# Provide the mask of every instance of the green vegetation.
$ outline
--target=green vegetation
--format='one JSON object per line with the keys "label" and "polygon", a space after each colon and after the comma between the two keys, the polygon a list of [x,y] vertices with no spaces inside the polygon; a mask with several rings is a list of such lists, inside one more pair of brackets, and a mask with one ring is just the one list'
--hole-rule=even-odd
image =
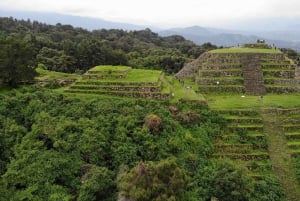
{"label": "green vegetation", "polygon": [[119,193],[119,199],[122,198],[128,200],[136,200],[151,201],[155,200],[159,201],[174,200],[183,200],[184,198],[183,194],[185,189],[187,185],[188,177],[184,171],[178,167],[175,161],[168,160],[166,161],[162,161],[157,164],[150,162],[147,164],[141,163],[136,166],[129,171],[125,171],[121,173],[118,179],[119,181],[118,187],[120,192]]}
{"label": "green vegetation", "polygon": [[[97,66],[86,73],[77,81],[64,91],[70,93],[102,94],[111,95],[126,97],[146,98],[167,99],[169,98],[170,90],[169,84],[161,80],[164,80],[164,75],[162,71],[154,70],[132,69],[130,67],[120,66],[102,66]],[[117,71],[113,71],[114,68],[118,69]]]}
{"label": "green vegetation", "polygon": [[41,81],[43,80],[47,80],[60,79],[75,79],[75,80],[80,78],[81,76],[77,74],[73,74],[58,72],[46,70],[39,68],[37,68],[36,71],[38,74],[38,76],[34,78]]}
{"label": "green vegetation", "polygon": [[[205,76],[194,79],[178,79],[164,74],[176,72],[187,62],[195,58],[205,51],[216,47],[208,43],[200,47],[179,36],[160,37],[149,29],[129,32],[118,30],[96,30],[92,32],[71,26],[58,24],[54,26],[27,21],[18,21],[11,18],[0,18],[1,42],[4,46],[0,53],[0,82],[0,200],[23,200],[110,201],[114,200],[159,201],[207,201],[215,198],[224,201],[284,201],[298,201],[297,180],[300,181],[300,131],[299,120],[300,112],[299,94],[268,94],[264,96],[244,96],[233,94],[223,94],[233,89],[243,93],[243,78],[240,61],[235,56],[222,59],[234,63],[233,69],[226,63],[222,65],[216,64],[220,70],[208,69],[201,71]],[[267,90],[291,90],[278,82],[289,83],[293,69],[289,72],[283,70],[292,63],[281,54],[278,62],[273,56],[261,59]],[[213,50],[211,53],[282,53],[274,49],[236,48]],[[37,70],[37,85],[20,87],[12,90],[7,84],[12,85],[33,80],[35,62],[31,55],[39,62]],[[204,95],[194,92],[202,90],[206,85],[209,90],[214,88],[221,93]],[[289,54],[298,58],[294,51],[284,50]],[[10,50],[16,53],[14,58],[7,54]],[[209,79],[210,75],[218,75],[217,79]],[[38,86],[44,86],[57,89],[49,90]],[[271,108],[273,113],[265,114]],[[20,72],[25,73],[25,77],[20,76]]]}
{"label": "green vegetation", "polygon": [[[198,94],[194,91],[196,86],[188,81],[185,82],[185,84],[180,83],[179,80],[175,79],[171,82],[173,83],[172,87],[174,96],[172,98],[172,102],[177,102],[180,100],[188,100],[201,101],[205,102],[203,95],[199,94]],[[169,79],[171,79],[170,77]]]}
{"label": "green vegetation", "polygon": [[[293,201],[297,201],[300,196],[300,188],[299,188],[296,175],[298,173],[294,169],[291,157],[291,155],[294,152],[288,150],[288,145],[285,138],[283,131],[285,130],[283,125],[281,124],[276,111],[269,110],[264,112],[265,130],[266,135],[268,139],[269,145],[270,159],[271,157],[273,167],[275,172],[279,178],[282,184],[287,200]],[[280,127],[283,126],[283,129]]]}
{"label": "green vegetation", "polygon": [[4,38],[0,33],[0,47],[1,45],[0,52],[0,82],[3,82],[7,84],[11,87],[16,87],[18,84],[31,82],[34,78],[35,74],[34,68],[36,64],[34,60],[35,53],[34,48],[31,44],[24,40],[13,38],[15,37],[10,37]]}
{"label": "green vegetation", "polygon": [[184,64],[194,59],[207,50],[217,48],[213,44],[207,43],[200,46],[179,36],[162,37],[148,29],[136,31],[128,31],[112,29],[113,30],[96,30],[90,31],[80,28],[75,28],[70,25],[63,25],[59,23],[55,25],[49,25],[35,21],[25,20],[17,20],[12,18],[0,17],[0,34],[6,37],[12,37],[24,40],[32,45],[37,63],[44,64],[48,70],[70,73],[79,72],[84,72],[93,67],[99,65],[128,65],[137,68],[141,68],[163,70],[167,73],[174,73],[180,70]]}
{"label": "green vegetation", "polygon": [[[162,73],[162,71],[154,70],[133,69],[132,69],[126,75],[126,77],[122,78],[113,78],[97,79],[97,82],[157,82],[159,78],[159,77]],[[94,80],[85,80],[83,81],[89,82],[96,81]]]}
{"label": "green vegetation", "polygon": [[287,108],[300,107],[300,101],[299,103],[300,95],[298,94],[287,94],[283,95],[275,94],[268,94],[262,97],[260,96],[249,96],[245,95],[246,96],[242,97],[243,95],[238,95],[234,94],[230,95],[214,95],[210,94],[205,96],[207,101],[210,108],[215,109],[248,109],[271,108]]}
{"label": "green vegetation", "polygon": [[[156,167],[166,167],[167,175],[154,167],[153,174],[164,175],[161,179],[169,185],[166,179],[173,182],[175,186],[181,185],[183,191],[175,191],[167,187],[166,195],[171,196],[173,200],[190,200],[201,197],[194,183],[202,183],[201,178],[197,178],[195,174],[204,168],[201,161],[209,161],[208,155],[212,150],[212,137],[220,131],[223,119],[216,114],[198,105],[173,105],[178,112],[173,114],[169,104],[165,102],[160,102],[138,99],[123,99],[105,97],[97,98],[76,98],[39,89],[35,90],[30,89],[16,94],[12,93],[7,96],[0,96],[0,137],[1,149],[6,151],[0,151],[1,177],[0,182],[1,200],[58,200],[71,200],[75,197],[79,200],[115,200],[119,192],[116,187],[124,182],[134,185],[132,181],[126,179],[116,183],[120,168],[124,165],[131,169],[143,160],[147,164],[151,164],[153,160],[162,165]],[[187,124],[186,121],[177,120],[177,117],[192,113],[200,114],[198,119]],[[176,163],[179,168],[168,171],[168,165],[163,165],[165,160],[175,162],[170,163],[171,167]],[[144,192],[141,185],[141,189],[132,189],[129,194],[140,195]],[[181,184],[179,177],[188,175],[183,181],[188,182],[188,186]],[[148,122],[146,118],[148,114],[155,118]],[[155,195],[156,187],[148,190]],[[207,197],[212,196],[207,192],[200,192]],[[120,193],[127,190],[120,186]],[[184,188],[189,186],[193,188]]]}
{"label": "green vegetation", "polygon": [[124,66],[119,66],[105,65],[101,65],[99,66],[94,67],[91,69],[88,70],[91,71],[95,71],[114,72],[130,70],[131,68],[132,67]]}
{"label": "green vegetation", "polygon": [[282,52],[278,49],[268,49],[252,48],[246,48],[238,47],[235,47],[231,48],[225,48],[217,49],[209,51],[211,53],[267,53],[269,54],[280,53]]}

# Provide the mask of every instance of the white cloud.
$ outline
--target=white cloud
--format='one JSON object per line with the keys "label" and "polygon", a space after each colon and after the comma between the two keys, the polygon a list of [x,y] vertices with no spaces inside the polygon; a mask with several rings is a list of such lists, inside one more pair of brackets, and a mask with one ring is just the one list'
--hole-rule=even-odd
{"label": "white cloud", "polygon": [[234,21],[238,21],[250,19],[277,16],[299,16],[300,4],[300,0],[225,0],[145,0],[60,0],[56,1],[50,0],[4,0],[0,2],[0,9],[13,9],[31,11],[43,11],[77,15],[103,18],[103,19],[142,24],[150,24],[158,26],[178,26],[198,24],[201,25],[211,25],[211,26],[224,24]]}

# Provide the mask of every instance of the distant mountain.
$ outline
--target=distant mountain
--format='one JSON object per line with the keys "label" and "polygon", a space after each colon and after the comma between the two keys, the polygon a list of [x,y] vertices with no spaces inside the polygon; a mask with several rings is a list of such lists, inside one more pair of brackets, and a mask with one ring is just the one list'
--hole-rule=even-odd
{"label": "distant mountain", "polygon": [[[292,48],[300,51],[300,41],[295,40],[291,40],[287,37],[284,38],[287,40],[282,40],[284,34],[279,31],[275,32],[275,31],[270,33],[264,32],[252,32],[220,29],[199,27],[200,26],[192,26],[194,27],[178,28],[174,28],[166,30],[160,31],[159,32],[160,35],[165,36],[176,35],[180,35],[191,41],[195,42],[197,44],[202,44],[208,42],[220,46],[236,46],[240,44],[255,42],[258,39],[265,39],[267,43],[272,45],[274,44],[278,47]],[[300,34],[298,37],[300,38]],[[267,37],[272,36],[274,37]]]}
{"label": "distant mountain", "polygon": [[221,46],[235,46],[243,43],[256,41],[259,37],[255,36],[241,35],[243,34],[228,33],[231,31],[224,31],[216,29],[212,29],[195,26],[191,27],[183,28],[175,28],[167,30],[161,31],[158,33],[163,36],[176,35],[181,35],[187,39],[191,40],[194,42],[198,44],[202,44],[208,42]]}
{"label": "distant mountain", "polygon": [[74,16],[70,15],[66,15],[55,13],[36,12],[16,11],[8,11],[0,10],[0,17],[8,17],[12,16],[13,18],[26,20],[28,19],[54,25],[58,23],[65,24],[69,24],[75,27],[81,27],[89,30],[102,29],[113,29],[134,30],[141,30],[146,28],[146,26],[141,26],[132,24],[107,21],[102,19],[86,17]]}
{"label": "distant mountain", "polygon": [[300,51],[300,17],[296,18],[276,18],[250,21],[232,26],[227,29],[209,28],[197,26],[193,26],[184,28],[174,28],[163,30],[156,27],[137,25],[125,23],[114,22],[96,18],[84,17],[53,13],[37,12],[15,11],[0,10],[0,17],[8,17],[12,16],[13,18],[26,20],[28,19],[55,25],[56,23],[69,24],[75,27],[81,27],[89,30],[102,29],[112,29],[135,30],[141,30],[149,27],[153,31],[157,32],[162,36],[180,35],[198,44],[202,44],[208,42],[220,46],[234,46],[245,43],[254,42],[258,39],[265,39],[270,44],[274,44],[279,47],[293,48]]}

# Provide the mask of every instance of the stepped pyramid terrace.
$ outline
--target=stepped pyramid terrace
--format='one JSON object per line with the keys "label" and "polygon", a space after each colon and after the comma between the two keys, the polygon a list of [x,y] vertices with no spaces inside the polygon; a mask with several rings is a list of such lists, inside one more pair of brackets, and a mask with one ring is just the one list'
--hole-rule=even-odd
{"label": "stepped pyramid terrace", "polygon": [[170,95],[170,90],[169,85],[165,83],[164,74],[162,71],[153,70],[133,69],[131,67],[123,66],[96,66],[86,72],[83,76],[67,89],[64,91],[70,93],[100,94],[123,96],[126,97],[148,98],[163,99],[168,99]]}
{"label": "stepped pyramid terrace", "polygon": [[196,60],[188,64],[180,71],[175,76],[180,79],[187,78],[194,79],[198,87],[198,93],[235,93],[253,95],[263,95],[267,93],[295,93],[300,92],[300,71],[296,64],[279,50],[271,47],[263,43],[255,43],[253,44],[246,44],[241,47],[226,48],[213,50],[203,54]]}

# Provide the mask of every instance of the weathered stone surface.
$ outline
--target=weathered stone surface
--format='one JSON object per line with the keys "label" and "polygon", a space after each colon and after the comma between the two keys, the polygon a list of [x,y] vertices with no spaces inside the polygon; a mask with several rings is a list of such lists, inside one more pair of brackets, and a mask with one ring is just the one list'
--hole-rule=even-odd
{"label": "weathered stone surface", "polygon": [[65,90],[65,92],[72,93],[77,93],[96,94],[101,94],[118,96],[125,97],[141,98],[156,99],[166,100],[170,98],[170,94],[165,94],[154,92],[149,93],[137,92],[133,92],[115,91],[108,91],[90,90],[79,90],[68,89],[70,90]]}
{"label": "weathered stone surface", "polygon": [[108,86],[86,85],[74,85],[69,88],[73,89],[77,89],[96,90],[114,91],[130,91],[147,92],[159,92],[161,91],[161,87],[159,86],[154,87],[136,86],[114,86],[110,85]]}
{"label": "weathered stone surface", "polygon": [[[196,60],[188,64],[175,75],[180,79],[185,78],[194,78],[199,87],[199,92],[205,93],[218,92],[223,90],[221,89],[226,89],[223,93],[244,93],[254,95],[263,95],[267,92],[272,93],[292,93],[299,92],[300,76],[300,67],[298,67],[282,53],[224,53],[212,53],[208,52],[203,54]],[[282,88],[277,87],[277,85],[286,85]],[[244,90],[240,90],[243,86]],[[299,78],[299,82],[296,78]],[[272,87],[269,85],[275,85]]]}
{"label": "weathered stone surface", "polygon": [[241,61],[243,68],[243,73],[245,90],[246,94],[255,95],[264,95],[266,92],[264,85],[263,73],[262,72],[260,64],[260,55],[246,54],[242,54],[241,57]]}

